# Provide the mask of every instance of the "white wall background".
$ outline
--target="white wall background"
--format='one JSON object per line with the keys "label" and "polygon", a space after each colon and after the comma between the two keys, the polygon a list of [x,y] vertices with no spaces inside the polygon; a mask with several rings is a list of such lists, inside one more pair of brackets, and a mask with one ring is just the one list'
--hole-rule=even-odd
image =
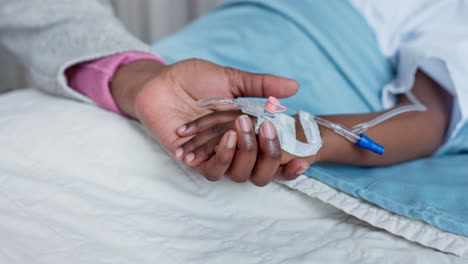
{"label": "white wall background", "polygon": [[134,34],[146,42],[153,42],[171,33],[180,28],[187,23],[223,1],[224,0],[138,0],[134,1],[122,0],[112,0],[117,14]]}
{"label": "white wall background", "polygon": [[[145,42],[151,43],[179,29],[192,20],[224,0],[135,0],[131,1],[127,0],[111,0],[117,15],[120,17],[130,31]],[[15,62],[14,58],[0,49],[0,91],[18,88],[27,86],[26,75],[19,65]]]}
{"label": "white wall background", "polygon": [[193,19],[199,16],[223,0],[139,0],[135,1],[121,0],[112,0],[117,14],[124,22],[131,31],[138,37],[147,42],[153,42],[171,33],[180,28]]}

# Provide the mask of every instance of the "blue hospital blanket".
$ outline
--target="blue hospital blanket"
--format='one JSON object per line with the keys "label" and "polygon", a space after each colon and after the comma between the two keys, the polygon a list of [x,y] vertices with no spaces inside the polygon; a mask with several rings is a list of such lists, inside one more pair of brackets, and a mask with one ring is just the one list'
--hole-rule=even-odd
{"label": "blue hospital blanket", "polygon": [[[281,102],[315,114],[362,113],[382,110],[381,99],[382,88],[395,76],[390,61],[381,53],[375,36],[363,17],[345,0],[297,0],[293,1],[275,0],[236,0],[222,5],[177,33],[155,44],[154,49],[170,63],[190,58],[200,58],[223,65],[253,72],[274,74],[298,80],[301,88],[295,96]],[[468,153],[454,155],[434,157],[383,168],[366,168],[321,164],[312,166],[306,174],[344,192],[366,200],[385,209],[410,218],[424,221],[449,232],[468,236]]]}

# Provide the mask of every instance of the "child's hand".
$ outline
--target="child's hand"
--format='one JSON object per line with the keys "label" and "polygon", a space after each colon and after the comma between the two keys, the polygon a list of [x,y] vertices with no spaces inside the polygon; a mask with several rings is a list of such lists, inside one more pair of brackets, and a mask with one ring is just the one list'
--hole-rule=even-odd
{"label": "child's hand", "polygon": [[[244,182],[249,180],[256,185],[265,186],[274,179],[291,180],[296,178],[303,173],[309,166],[309,162],[281,150],[275,127],[270,122],[265,122],[260,128],[258,140],[251,121],[256,122],[255,118],[250,118],[239,111],[220,111],[202,117],[179,128],[176,132],[182,137],[194,136],[175,152],[176,159],[182,160],[205,176],[209,180],[215,181],[221,179],[224,174],[228,175],[231,179],[237,182]],[[229,140],[237,139],[237,150],[236,144],[232,144]]]}

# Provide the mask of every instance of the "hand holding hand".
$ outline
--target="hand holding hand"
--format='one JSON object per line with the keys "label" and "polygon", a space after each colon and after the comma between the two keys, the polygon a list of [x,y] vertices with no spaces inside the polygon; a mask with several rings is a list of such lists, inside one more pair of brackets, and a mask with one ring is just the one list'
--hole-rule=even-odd
{"label": "hand holding hand", "polygon": [[[180,62],[170,66],[165,66],[153,61],[140,61],[121,67],[117,72],[111,84],[112,93],[120,109],[129,116],[138,119],[148,130],[164,147],[177,156],[177,150],[191,138],[182,137],[176,133],[176,129],[189,122],[211,113],[213,111],[197,107],[196,103],[199,99],[213,97],[231,98],[244,97],[263,97],[274,96],[280,98],[291,96],[297,92],[298,86],[294,80],[268,75],[254,74],[220,66],[206,61],[194,59]],[[230,163],[235,152],[232,142],[245,140],[232,130],[225,135],[211,164],[222,163]],[[216,180],[230,166],[228,165],[216,171],[211,171],[211,165],[198,171],[209,179]],[[270,146],[280,152],[277,143]],[[217,177],[210,177],[213,173]]]}
{"label": "hand holding hand", "polygon": [[[318,157],[317,155],[303,159],[281,150],[281,148],[276,129],[272,123],[266,122],[260,127],[258,139],[254,132],[253,123],[256,123],[256,118],[244,115],[239,111],[219,111],[202,117],[182,126],[177,132],[181,137],[191,137],[191,139],[182,145],[180,149],[178,159],[183,160],[190,166],[199,170],[208,172],[215,171],[217,166],[222,166],[221,164],[209,162],[220,151],[224,151],[218,144],[223,144],[221,141],[226,132],[230,133],[237,132],[238,137],[237,146],[233,159],[226,173],[233,181],[240,182],[244,182],[248,180],[259,186],[264,186],[274,179],[289,180],[294,179],[303,174],[310,164],[316,162]],[[297,137],[303,141],[306,137],[302,134]],[[296,129],[296,131],[301,131],[301,129]],[[223,175],[217,175],[218,178]]]}

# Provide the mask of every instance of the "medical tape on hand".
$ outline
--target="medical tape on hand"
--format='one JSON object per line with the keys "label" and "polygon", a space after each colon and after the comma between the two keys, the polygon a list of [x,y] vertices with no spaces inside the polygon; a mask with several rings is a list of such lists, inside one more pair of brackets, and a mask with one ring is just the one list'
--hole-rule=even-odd
{"label": "medical tape on hand", "polygon": [[255,133],[258,134],[260,126],[266,121],[270,122],[275,126],[282,149],[289,153],[299,157],[306,157],[315,155],[322,146],[322,141],[319,128],[317,124],[314,120],[314,116],[308,113],[301,111],[299,113],[299,120],[304,131],[307,140],[307,144],[296,139],[295,119],[291,116],[281,113],[277,113],[273,114],[269,113],[265,113],[264,106],[263,104],[250,102],[249,107],[245,108],[242,108],[242,112],[249,115],[257,117],[257,122],[255,126]]}

